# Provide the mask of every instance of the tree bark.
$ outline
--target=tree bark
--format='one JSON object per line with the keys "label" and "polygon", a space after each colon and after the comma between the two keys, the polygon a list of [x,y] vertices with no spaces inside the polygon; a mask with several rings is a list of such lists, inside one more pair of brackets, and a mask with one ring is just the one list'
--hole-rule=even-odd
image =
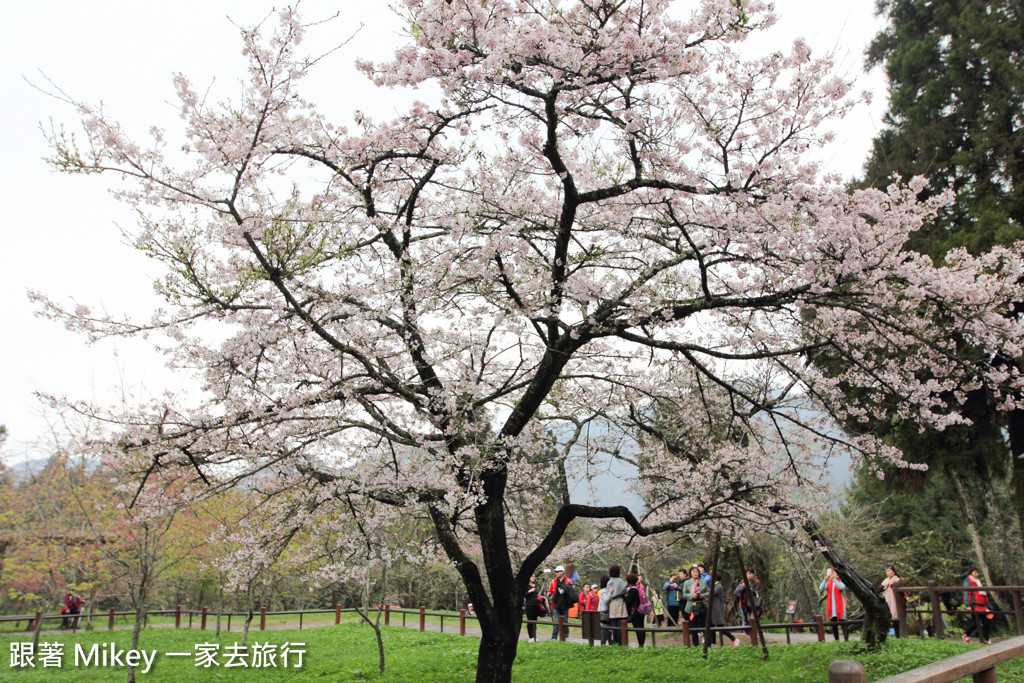
{"label": "tree bark", "polygon": [[[712,636],[711,632],[712,624],[712,615],[714,612],[714,592],[718,571],[719,551],[721,538],[721,534],[716,532],[713,540],[714,546],[712,564],[711,579],[709,588],[710,592],[708,604],[708,613],[705,622],[703,649],[702,655],[706,658],[710,644],[708,638]],[[723,613],[725,608],[725,594],[723,588],[722,605]],[[718,637],[717,631],[713,639]]]}
{"label": "tree bark", "polygon": [[887,604],[872,584],[865,579],[840,555],[831,541],[814,520],[808,520],[803,523],[803,529],[816,544],[823,556],[836,571],[845,584],[863,605],[865,612],[862,640],[869,649],[875,649],[885,642],[892,618]]}
{"label": "tree bark", "polygon": [[[968,496],[961,475],[950,468],[947,473],[954,485],[961,508],[972,543],[978,563],[978,568],[982,575],[985,585],[990,586],[994,585],[991,569],[983,544],[974,508]],[[1006,608],[996,594],[990,591],[989,596],[1000,611],[1006,611]],[[992,512],[997,515],[997,510]]]}
{"label": "tree bark", "polygon": [[[760,642],[764,659],[768,660],[769,656],[764,635],[760,625],[760,618],[758,614],[758,607],[754,602],[755,597],[754,592],[748,582],[747,571],[741,550],[737,545],[736,549],[737,557],[741,574],[741,579],[744,586],[745,598],[750,607],[750,617],[755,630]],[[763,608],[763,592],[761,598]]]}
{"label": "tree bark", "polygon": [[1018,585],[1017,560],[1018,553],[1013,544],[1007,543],[1021,532],[1014,516],[1010,516],[1008,521],[1004,516],[1004,512],[996,498],[995,486],[991,480],[981,480],[981,486],[985,505],[988,511],[994,537],[1007,542],[997,543],[996,547],[1001,573],[1001,585]]}
{"label": "tree bark", "polygon": [[1008,430],[1012,464],[1011,471],[1011,499],[1016,512],[1021,532],[1020,536],[1021,546],[1024,551],[1024,410],[1016,409],[1008,413]]}
{"label": "tree bark", "polygon": [[356,608],[357,614],[374,630],[378,652],[378,669],[382,675],[385,670],[385,651],[380,626],[380,620],[385,601],[387,576],[386,565],[384,565],[382,571],[382,595],[375,619],[371,620],[369,617],[370,603],[371,605],[370,594],[371,572],[367,570],[363,593],[362,606]]}
{"label": "tree bark", "polygon": [[[137,588],[137,598],[135,606],[135,621],[133,625],[131,643],[131,649],[138,651],[141,631],[147,617],[146,610],[151,574],[151,565],[145,561],[141,564],[139,582]],[[126,675],[126,683],[136,683],[136,667],[128,665]]]}
{"label": "tree bark", "polygon": [[[482,637],[478,654],[476,683],[510,683],[512,679],[512,669],[518,647],[519,627],[513,628],[508,623],[503,623],[499,628],[485,630],[486,635]],[[520,614],[515,623],[521,623]]]}

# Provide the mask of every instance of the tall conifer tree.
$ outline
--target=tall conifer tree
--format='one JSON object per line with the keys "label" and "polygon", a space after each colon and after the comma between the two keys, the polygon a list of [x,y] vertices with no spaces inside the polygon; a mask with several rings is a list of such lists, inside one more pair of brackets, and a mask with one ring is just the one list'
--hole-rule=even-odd
{"label": "tall conifer tree", "polygon": [[[907,178],[920,174],[930,179],[922,197],[952,191],[954,200],[928,224],[908,239],[907,247],[943,261],[951,248],[963,247],[978,255],[999,244],[1010,245],[1024,236],[1024,0],[878,0],[878,12],[888,17],[887,27],[876,36],[868,51],[868,66],[884,65],[889,82],[890,106],[866,167],[862,186],[886,186],[894,174]],[[964,480],[981,482],[981,490],[958,496],[966,509],[969,497],[992,502],[990,480],[1006,468],[1007,452],[1000,436],[1005,414],[996,412],[990,397],[980,394],[972,397],[973,427],[959,427],[940,440],[918,435],[917,430],[897,430],[901,448],[947,473],[959,489]],[[1012,450],[1015,506],[1018,519],[1024,522],[1024,420],[1019,410],[1010,414],[1009,427]],[[1005,359],[1019,367],[1020,359]]]}

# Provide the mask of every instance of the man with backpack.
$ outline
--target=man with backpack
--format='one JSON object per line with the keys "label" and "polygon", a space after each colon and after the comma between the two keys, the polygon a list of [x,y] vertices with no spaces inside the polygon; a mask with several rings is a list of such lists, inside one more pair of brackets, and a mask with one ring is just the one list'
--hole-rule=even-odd
{"label": "man with backpack", "polygon": [[577,595],[570,580],[564,575],[564,567],[560,565],[555,568],[555,576],[549,587],[550,605],[551,616],[554,622],[551,640],[559,639],[559,620],[561,616],[568,620],[568,610],[577,600]]}

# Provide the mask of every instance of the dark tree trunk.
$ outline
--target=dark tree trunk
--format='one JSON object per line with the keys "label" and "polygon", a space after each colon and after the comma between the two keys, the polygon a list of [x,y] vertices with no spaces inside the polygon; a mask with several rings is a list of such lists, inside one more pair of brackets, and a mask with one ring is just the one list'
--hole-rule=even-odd
{"label": "dark tree trunk", "polygon": [[478,654],[476,683],[511,683],[512,677],[512,669],[518,648],[519,627],[510,628],[511,625],[502,624],[498,629],[482,637]]}
{"label": "dark tree trunk", "polygon": [[511,683],[513,665],[516,655],[523,611],[523,596],[528,575],[517,576],[508,547],[505,523],[504,496],[507,474],[501,470],[485,473],[481,478],[486,500],[474,509],[483,570],[464,553],[447,517],[433,506],[428,507],[440,543],[454,563],[462,579],[469,600],[473,603],[482,635],[478,656],[476,682],[481,683]]}
{"label": "dark tree trunk", "polygon": [[841,579],[862,604],[865,611],[862,641],[871,649],[875,649],[885,642],[892,618],[887,604],[873,585],[860,575],[838,552],[829,538],[813,520],[808,520],[803,524],[803,528],[818,546],[823,556],[836,571]]}
{"label": "dark tree trunk", "polygon": [[1011,497],[1020,525],[1022,546],[1024,546],[1024,410],[1017,409],[1009,412],[1008,417],[1008,430],[1012,462]]}

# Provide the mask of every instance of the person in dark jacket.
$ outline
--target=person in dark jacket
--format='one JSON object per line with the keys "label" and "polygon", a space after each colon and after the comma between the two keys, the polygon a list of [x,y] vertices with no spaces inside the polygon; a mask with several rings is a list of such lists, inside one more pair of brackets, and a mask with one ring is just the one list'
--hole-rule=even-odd
{"label": "person in dark jacket", "polygon": [[568,620],[568,609],[576,602],[577,596],[572,587],[572,583],[564,573],[564,567],[560,565],[555,568],[555,577],[552,581],[549,588],[551,616],[554,622],[551,640],[557,640],[559,636],[559,618],[563,617]]}
{"label": "person in dark jacket", "polygon": [[[627,588],[625,596],[626,606],[629,614],[628,619],[630,625],[635,628],[643,629],[645,622],[645,615],[640,613],[638,609],[640,602],[640,596],[638,584],[639,580],[639,576],[634,573],[628,573],[625,578],[627,584]],[[638,645],[640,648],[644,647],[646,639],[646,631],[640,630],[635,632]]]}
{"label": "person in dark jacket", "polygon": [[535,621],[539,618],[538,592],[535,575],[530,575],[529,584],[524,594],[524,614],[527,621],[527,632],[529,642],[536,642],[536,623],[529,623]]}
{"label": "person in dark jacket", "polygon": [[[761,590],[761,583],[753,570],[748,569],[746,572],[746,579],[739,582],[734,592],[735,599],[740,609],[744,626],[749,625],[752,613],[759,619],[763,612],[763,598]],[[751,589],[751,595],[747,595],[746,586],[748,582]]]}

